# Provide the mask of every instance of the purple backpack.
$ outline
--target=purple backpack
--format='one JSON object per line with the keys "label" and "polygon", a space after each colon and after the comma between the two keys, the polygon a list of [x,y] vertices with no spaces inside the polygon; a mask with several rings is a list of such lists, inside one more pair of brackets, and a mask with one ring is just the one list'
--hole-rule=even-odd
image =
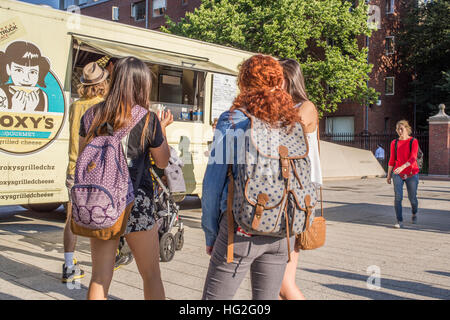
{"label": "purple backpack", "polygon": [[[121,141],[148,112],[145,108],[136,105],[132,110],[132,120],[129,125],[115,132],[110,124],[106,124],[109,135],[95,136],[85,147],[77,159],[75,174],[74,185],[71,190],[72,204],[72,218],[71,229],[76,234],[105,240],[118,238],[125,230],[129,214],[134,203],[133,185],[129,174],[127,160]],[[84,120],[86,132],[90,126],[94,117],[92,108],[85,113]]]}

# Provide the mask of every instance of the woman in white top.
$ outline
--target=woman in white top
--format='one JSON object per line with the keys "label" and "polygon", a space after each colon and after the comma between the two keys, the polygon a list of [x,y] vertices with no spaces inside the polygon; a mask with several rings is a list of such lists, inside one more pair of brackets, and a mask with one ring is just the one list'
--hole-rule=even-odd
{"label": "woman in white top", "polygon": [[[311,180],[316,183],[318,187],[322,185],[322,179],[319,154],[319,146],[317,130],[318,130],[318,112],[314,104],[308,99],[304,83],[304,78],[302,73],[300,64],[296,61],[292,59],[283,59],[279,61],[283,68],[285,80],[284,86],[287,91],[292,97],[298,108],[298,112],[300,116],[308,140],[309,150],[309,156],[311,163]],[[296,244],[294,251],[291,254],[291,260],[287,265],[284,277],[280,291],[280,299],[291,300],[305,300],[304,296],[296,284],[295,278],[299,254],[299,250]]]}

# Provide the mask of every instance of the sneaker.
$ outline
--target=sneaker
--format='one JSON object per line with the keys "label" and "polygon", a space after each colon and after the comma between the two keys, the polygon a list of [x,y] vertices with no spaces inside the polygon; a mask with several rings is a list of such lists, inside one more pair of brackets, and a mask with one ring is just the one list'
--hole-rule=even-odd
{"label": "sneaker", "polygon": [[64,283],[73,282],[74,280],[83,278],[85,275],[84,271],[81,269],[76,259],[73,259],[74,266],[70,267],[66,267],[65,263],[63,264],[62,281]]}
{"label": "sneaker", "polygon": [[401,222],[397,222],[394,226],[394,228],[398,229],[403,228],[403,223]]}
{"label": "sneaker", "polygon": [[124,254],[120,253],[117,255],[116,255],[114,267],[114,272],[122,266],[130,264],[133,260],[133,257],[131,252]]}
{"label": "sneaker", "polygon": [[417,224],[417,214],[412,214],[412,222],[413,224]]}

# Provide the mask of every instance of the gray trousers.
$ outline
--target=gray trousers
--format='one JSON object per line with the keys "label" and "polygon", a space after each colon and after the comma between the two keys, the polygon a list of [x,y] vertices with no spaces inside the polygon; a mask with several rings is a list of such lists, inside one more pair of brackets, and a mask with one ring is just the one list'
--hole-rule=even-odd
{"label": "gray trousers", "polygon": [[[202,300],[231,300],[234,296],[244,278],[250,269],[251,277],[252,296],[253,300],[278,300],[278,297],[288,260],[287,237],[280,238],[265,236],[259,236],[245,237],[234,234],[234,261],[231,263],[227,263],[227,218],[225,213],[220,223],[219,233],[212,252],[208,271],[203,292]],[[291,251],[294,247],[294,238],[293,235],[290,239]]]}

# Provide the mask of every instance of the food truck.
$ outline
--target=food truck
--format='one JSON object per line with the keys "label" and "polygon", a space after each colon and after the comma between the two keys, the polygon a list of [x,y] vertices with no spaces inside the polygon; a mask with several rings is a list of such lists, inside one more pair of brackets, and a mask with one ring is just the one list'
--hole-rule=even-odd
{"label": "food truck", "polygon": [[211,124],[223,111],[228,109],[237,93],[236,76],[240,64],[253,53],[186,38],[49,8],[16,1],[0,0],[0,205],[26,205],[36,210],[43,209],[48,210],[68,201],[68,194],[65,185],[68,151],[69,128],[68,113],[71,103],[77,99],[77,87],[83,66],[92,61],[105,61],[112,57],[134,56],[146,62],[153,74],[151,101],[153,110],[171,110],[175,122],[167,128],[168,143],[177,150],[184,163],[183,172],[188,194],[201,195],[202,181],[208,158],[208,147],[213,135]]}

